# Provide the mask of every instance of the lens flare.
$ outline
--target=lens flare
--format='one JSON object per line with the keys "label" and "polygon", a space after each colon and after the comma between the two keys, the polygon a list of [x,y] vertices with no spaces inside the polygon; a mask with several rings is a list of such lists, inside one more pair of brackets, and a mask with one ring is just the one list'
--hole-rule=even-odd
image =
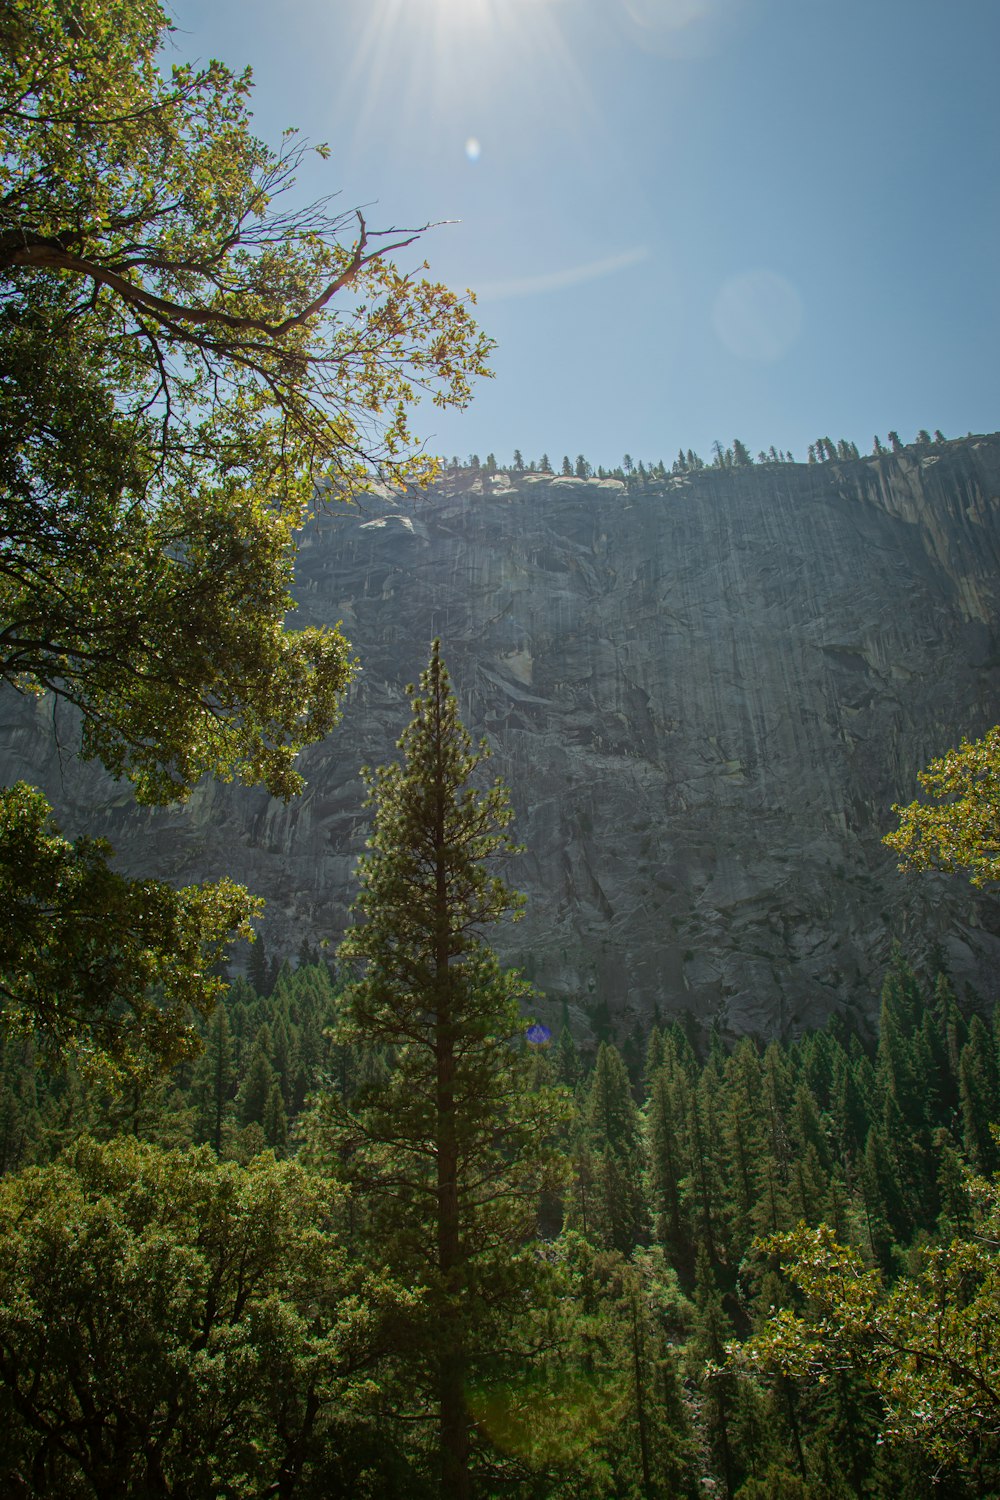
{"label": "lens flare", "polygon": [[731,353],[742,359],[764,363],[773,363],[785,355],[798,338],[802,323],[802,303],[798,291],[785,277],[766,269],[746,271],[732,277],[720,289],[713,306],[713,322],[720,340]]}

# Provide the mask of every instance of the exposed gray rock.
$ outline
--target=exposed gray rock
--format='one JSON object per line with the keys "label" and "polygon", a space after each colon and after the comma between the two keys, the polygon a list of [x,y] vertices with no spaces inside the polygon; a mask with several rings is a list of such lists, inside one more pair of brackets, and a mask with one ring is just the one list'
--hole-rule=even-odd
{"label": "exposed gray rock", "polygon": [[978,735],[999,717],[1000,437],[989,437],[855,462],[703,471],[648,488],[529,475],[450,479],[425,496],[385,496],[323,514],[302,538],[297,585],[306,621],[341,620],[364,666],[337,732],[302,758],[309,787],[292,805],[206,782],[183,809],[146,814],[93,767],[81,768],[50,737],[51,709],[6,696],[0,728],[0,769],[43,784],[66,827],[110,836],[125,867],[185,883],[230,872],[268,899],[267,940],[281,951],[342,932],[366,828],[359,765],[388,760],[407,717],[403,686],[420,674],[432,636],[440,634],[467,725],[495,748],[493,768],[510,786],[526,853],[511,873],[530,898],[524,922],[497,934],[497,947],[524,966],[554,1003],[567,996],[582,1025],[590,1008],[606,1001],[621,1028],[687,1007],[738,1032],[795,1031],[843,1007],[871,1010],[892,938],[917,955],[940,944],[956,978],[998,998],[998,904],[955,879],[899,876],[879,837],[892,825],[890,803],[912,798],[917,770],[963,735]]}

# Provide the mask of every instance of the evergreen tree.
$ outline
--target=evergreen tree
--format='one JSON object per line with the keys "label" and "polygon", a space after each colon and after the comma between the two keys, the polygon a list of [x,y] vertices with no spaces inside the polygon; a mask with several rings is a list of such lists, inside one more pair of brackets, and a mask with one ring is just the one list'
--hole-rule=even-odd
{"label": "evergreen tree", "polygon": [[989,1126],[1000,1123],[1000,1093],[998,1087],[996,1052],[992,1036],[979,1015],[974,1015],[969,1026],[968,1039],[961,1053],[959,1073],[962,1134],[965,1148],[976,1171],[985,1174],[994,1172],[998,1165],[997,1146]]}
{"label": "evergreen tree", "polygon": [[559,1034],[556,1052],[556,1074],[558,1082],[569,1089],[574,1089],[580,1078],[581,1070],[579,1054],[568,1024],[564,1021]]}
{"label": "evergreen tree", "polygon": [[387,1052],[392,1065],[338,1109],[347,1172],[364,1196],[374,1234],[374,1253],[424,1291],[428,1320],[420,1360],[431,1369],[439,1442],[441,1495],[456,1500],[470,1494],[470,1419],[466,1394],[476,1357],[507,1306],[520,1306],[538,1264],[521,1249],[534,1226],[539,1164],[552,1123],[549,1094],[528,1091],[528,1062],[510,1043],[525,1030],[518,1003],[531,994],[518,974],[502,971],[481,930],[520,905],[520,899],[486,864],[515,851],[506,833],[511,817],[506,791],[499,783],[481,792],[468,784],[487,749],[472,750],[436,641],[418,693],[410,689],[413,718],[400,741],[403,760],[367,777],[376,818],[368,856],[361,861],[357,922],[340,948],[344,958],[363,964],[363,976],[347,990],[345,1041]]}
{"label": "evergreen tree", "polygon": [[287,1117],[280,1089],[276,1081],[272,1085],[267,1098],[261,1121],[267,1145],[279,1156],[283,1154],[287,1145],[288,1135]]}
{"label": "evergreen tree", "polygon": [[249,1069],[240,1088],[237,1105],[239,1121],[243,1126],[263,1123],[268,1100],[272,1090],[276,1085],[276,1078],[259,1038],[251,1057]]}
{"label": "evergreen tree", "polygon": [[269,995],[271,991],[271,973],[268,962],[268,953],[264,938],[258,934],[251,947],[247,970],[247,979],[254,992],[261,997]]}
{"label": "evergreen tree", "polygon": [[573,468],[568,455],[564,455],[562,462],[561,473],[563,477],[572,477],[573,473]]}
{"label": "evergreen tree", "polygon": [[722,1134],[726,1157],[726,1177],[733,1242],[733,1258],[738,1262],[753,1233],[754,1212],[759,1182],[759,1167],[768,1149],[766,1119],[763,1112],[763,1075],[760,1059],[752,1043],[744,1038],[735,1049],[725,1068],[727,1084],[722,1116]]}
{"label": "evergreen tree", "polygon": [[525,468],[524,460],[520,450],[515,448],[513,455],[512,467],[515,472],[522,472]]}
{"label": "evergreen tree", "polygon": [[642,1167],[638,1113],[632,1095],[628,1074],[621,1055],[613,1045],[601,1042],[583,1110],[587,1128],[587,1143],[593,1155],[594,1173],[593,1212],[590,1231],[605,1246],[628,1254],[644,1236],[645,1219],[642,1189]]}
{"label": "evergreen tree", "polygon": [[[726,1371],[726,1343],[732,1333],[732,1326],[726,1314],[706,1246],[701,1244],[698,1251],[695,1281],[695,1297],[696,1313],[694,1335],[688,1350],[698,1361],[696,1368],[705,1396],[709,1444],[722,1475],[726,1496],[733,1496],[736,1483],[736,1471],[730,1430],[734,1400],[735,1377]],[[706,1363],[712,1373],[705,1374]]]}
{"label": "evergreen tree", "polygon": [[686,1221],[682,1220],[681,1182],[684,1169],[681,1151],[680,1132],[671,1093],[668,1069],[662,1066],[654,1076],[646,1118],[649,1165],[650,1203],[656,1238],[664,1248],[674,1267],[685,1266],[689,1249]]}
{"label": "evergreen tree", "polygon": [[552,474],[553,470],[547,453],[543,453],[538,466],[539,471],[543,474]]}
{"label": "evergreen tree", "polygon": [[232,1042],[226,1006],[220,1002],[210,1018],[204,1050],[196,1066],[192,1083],[192,1091],[197,1108],[195,1131],[197,1140],[209,1142],[218,1157],[222,1154],[225,1127],[232,1111],[232,1099],[236,1076]]}

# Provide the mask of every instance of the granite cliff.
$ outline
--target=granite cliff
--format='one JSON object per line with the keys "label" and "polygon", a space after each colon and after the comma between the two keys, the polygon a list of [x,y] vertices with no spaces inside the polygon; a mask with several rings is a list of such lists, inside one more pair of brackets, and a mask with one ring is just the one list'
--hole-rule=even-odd
{"label": "granite cliff", "polygon": [[994,897],[974,894],[963,881],[899,876],[879,837],[891,824],[890,804],[914,795],[916,771],[934,754],[996,722],[1000,700],[1000,435],[849,462],[707,470],[653,483],[454,473],[425,496],[387,495],[324,511],[303,535],[296,586],[305,620],[342,621],[363,665],[337,733],[303,757],[306,794],[287,806],[258,793],[205,783],[185,808],[147,814],[96,769],[75,764],[69,721],[10,694],[0,701],[0,773],[7,782],[21,775],[44,786],[68,831],[102,832],[117,846],[123,866],[183,883],[230,872],[267,898],[266,940],[278,952],[342,932],[366,828],[359,765],[388,760],[407,716],[403,688],[425,664],[429,640],[440,634],[468,727],[491,741],[495,770],[511,787],[524,854],[511,874],[530,899],[524,921],[496,935],[501,952],[524,965],[557,1011],[563,998],[583,1030],[607,1004],[619,1030],[686,1008],[737,1033],[793,1031],[844,1008],[870,1011],[892,939],[917,956],[939,948],[957,981],[1000,999],[1000,910]]}

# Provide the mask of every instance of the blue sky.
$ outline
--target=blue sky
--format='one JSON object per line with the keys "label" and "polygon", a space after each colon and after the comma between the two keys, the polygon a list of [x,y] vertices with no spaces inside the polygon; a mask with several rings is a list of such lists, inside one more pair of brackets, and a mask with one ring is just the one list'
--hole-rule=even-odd
{"label": "blue sky", "polygon": [[303,197],[338,189],[345,208],[366,203],[372,227],[457,220],[428,234],[422,246],[437,279],[478,292],[480,323],[498,342],[494,380],[480,385],[466,413],[421,408],[414,427],[443,454],[584,456],[610,468],[623,456],[670,462],[681,445],[709,457],[712,439],[789,449],[801,460],[814,437],[852,438],[864,451],[893,427],[908,441],[922,426],[951,436],[1000,428],[1000,86],[1000,3],[989,0],[568,0],[174,0],[179,56],[254,67],[256,127],[271,140],[290,124],[333,149],[302,184]]}

